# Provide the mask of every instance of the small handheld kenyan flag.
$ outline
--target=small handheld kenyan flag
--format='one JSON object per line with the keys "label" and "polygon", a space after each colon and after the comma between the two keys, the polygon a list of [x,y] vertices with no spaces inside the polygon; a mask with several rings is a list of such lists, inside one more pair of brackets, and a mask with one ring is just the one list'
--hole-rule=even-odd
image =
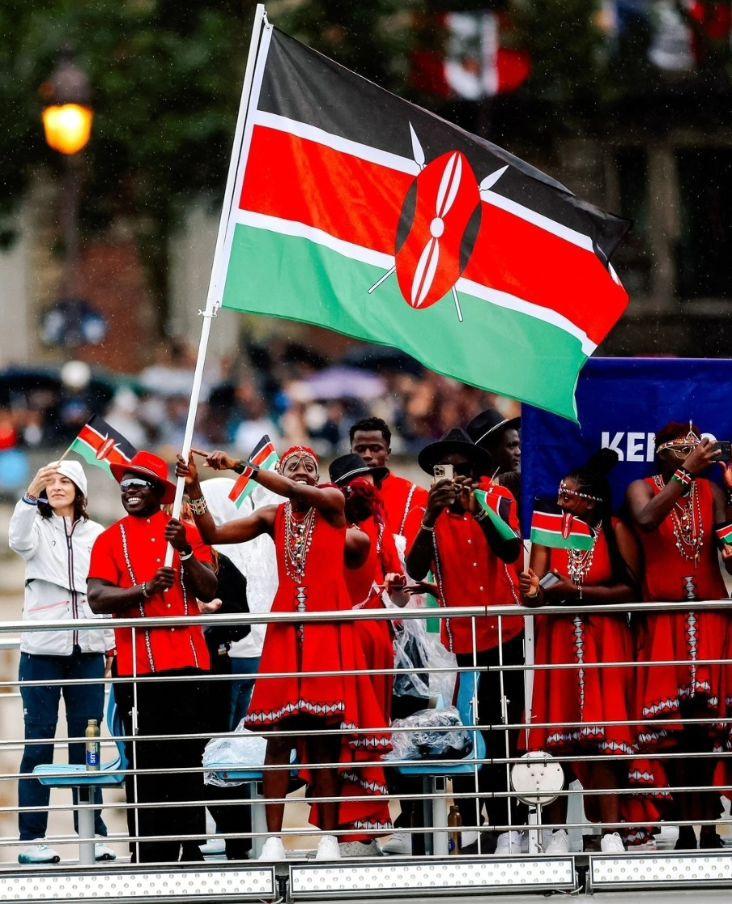
{"label": "small handheld kenyan flag", "polygon": [[478,489],[474,491],[475,498],[497,531],[500,537],[505,540],[512,540],[517,538],[517,534],[510,525],[508,521],[511,502],[505,496],[492,492]]}
{"label": "small handheld kenyan flag", "polygon": [[67,452],[75,452],[88,463],[106,470],[111,475],[109,468],[109,463],[118,463],[122,464],[131,460],[138,451],[122,434],[115,430],[104,420],[95,414],[82,428],[77,436],[71,444]]}
{"label": "small handheld kenyan flag", "polygon": [[553,548],[583,551],[590,550],[594,547],[595,537],[591,527],[585,521],[561,509],[554,503],[537,500],[532,518],[531,529],[531,542]]}
{"label": "small handheld kenyan flag", "polygon": [[[269,436],[264,434],[249,457],[249,463],[263,470],[274,470],[279,462],[279,457]],[[228,498],[239,508],[247,497],[255,490],[256,482],[253,477],[254,469],[248,465],[233,486]]]}
{"label": "small handheld kenyan flag", "polygon": [[720,548],[726,545],[732,545],[732,522],[726,522],[723,524],[719,525],[715,528],[715,532],[718,544]]}

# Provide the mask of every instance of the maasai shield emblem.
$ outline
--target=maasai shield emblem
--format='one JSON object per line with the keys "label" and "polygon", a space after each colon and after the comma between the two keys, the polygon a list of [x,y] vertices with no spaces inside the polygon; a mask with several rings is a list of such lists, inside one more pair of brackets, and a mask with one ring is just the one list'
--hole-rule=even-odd
{"label": "maasai shield emblem", "polygon": [[451,292],[459,319],[464,320],[455,285],[470,261],[481,224],[482,211],[481,192],[487,192],[509,167],[505,166],[484,178],[480,185],[466,156],[460,151],[447,152],[426,165],[424,151],[411,123],[410,132],[414,159],[421,169],[404,199],[396,242],[395,265],[368,290],[370,294],[395,272],[401,292],[408,305],[417,310],[429,308]]}
{"label": "maasai shield emblem", "polygon": [[[468,227],[475,214],[479,219],[481,202],[478,182],[465,155],[456,150],[442,155],[427,165],[415,180],[416,199],[408,235],[397,251],[395,262],[397,278],[401,292],[408,304],[415,309],[427,308],[441,300],[455,285],[469,259],[477,234],[477,228],[471,230],[472,235],[468,238]],[[407,197],[404,207],[411,206],[411,198]]]}

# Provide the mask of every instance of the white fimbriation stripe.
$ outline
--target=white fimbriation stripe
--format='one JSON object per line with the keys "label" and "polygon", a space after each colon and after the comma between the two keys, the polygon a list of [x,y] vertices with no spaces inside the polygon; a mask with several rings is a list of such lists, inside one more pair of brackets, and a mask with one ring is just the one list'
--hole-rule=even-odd
{"label": "white fimbriation stripe", "polygon": [[260,125],[297,136],[353,156],[366,161],[380,165],[414,176],[419,174],[421,167],[415,160],[398,155],[333,134],[314,126],[276,114],[257,110],[254,119],[255,125]]}
{"label": "white fimbriation stripe", "polygon": [[539,305],[526,301],[508,293],[489,288],[471,280],[460,278],[456,285],[456,289],[464,293],[490,302],[498,306],[513,310],[553,325],[575,337],[580,343],[584,354],[590,355],[596,350],[597,346],[580,327],[567,318],[557,312]]}
{"label": "white fimbriation stripe", "polygon": [[[335,135],[319,128],[276,114],[257,110],[252,119],[253,123],[294,135],[337,150],[355,157],[411,175],[418,176],[421,167],[412,159],[404,157]],[[503,196],[491,191],[482,191],[481,195],[484,203],[496,206],[561,238],[587,251],[594,253],[594,246],[590,237],[555,221]],[[481,177],[478,173],[479,182]]]}
{"label": "white fimbriation stripe", "polygon": [[[393,267],[395,261],[392,256],[341,240],[322,230],[297,222],[239,209],[236,220],[240,224],[292,236],[305,238],[349,258],[387,270]],[[470,280],[460,278],[456,285],[457,290],[505,308],[510,309],[558,327],[578,339],[585,354],[590,356],[597,347],[582,329],[565,317],[556,312],[504,292],[488,288]]]}
{"label": "white fimbriation stripe", "polygon": [[339,239],[324,231],[298,222],[240,209],[237,216],[237,222],[241,224],[297,237],[302,237],[328,248],[346,257],[387,270],[394,266],[394,257]]}
{"label": "white fimbriation stripe", "polygon": [[594,253],[593,241],[590,237],[568,227],[564,226],[537,212],[529,209],[493,191],[482,192],[483,200],[488,203],[529,222],[583,249]]}

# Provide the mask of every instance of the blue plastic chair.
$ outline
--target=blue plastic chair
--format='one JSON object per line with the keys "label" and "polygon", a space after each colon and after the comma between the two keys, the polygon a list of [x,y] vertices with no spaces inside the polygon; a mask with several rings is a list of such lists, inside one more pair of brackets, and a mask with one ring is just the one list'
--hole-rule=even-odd
{"label": "blue plastic chair", "polygon": [[[124,774],[113,774],[128,767],[124,741],[116,740],[117,759],[100,765],[99,771],[89,771],[84,764],[42,764],[35,767],[32,773],[42,785],[53,788],[77,788],[79,803],[88,804],[92,802],[91,793],[94,787],[112,787],[120,785],[124,782]],[[79,853],[79,862],[84,865],[95,864],[95,848],[94,829],[95,809],[83,808],[78,811]],[[116,704],[113,687],[110,687],[106,713],[106,720],[111,736],[118,737],[125,734],[120,711]]]}
{"label": "blue plastic chair", "polygon": [[[424,794],[445,794],[447,786],[447,779],[457,776],[475,775],[476,770],[482,769],[483,764],[477,761],[486,759],[486,746],[482,732],[475,730],[473,734],[473,750],[459,763],[453,764],[434,761],[421,765],[397,766],[399,774],[412,777],[421,777]],[[443,796],[425,800],[426,820],[433,829],[431,836],[432,853],[441,856],[447,856],[449,851],[447,826],[448,822],[447,798]],[[479,678],[479,672],[459,672],[456,705],[463,725],[477,725],[477,714],[474,710],[474,696]],[[424,840],[429,841],[429,836]]]}

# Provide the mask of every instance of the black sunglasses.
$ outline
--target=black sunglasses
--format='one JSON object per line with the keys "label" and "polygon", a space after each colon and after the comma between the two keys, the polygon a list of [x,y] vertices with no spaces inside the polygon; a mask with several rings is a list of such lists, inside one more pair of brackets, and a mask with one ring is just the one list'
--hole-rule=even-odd
{"label": "black sunglasses", "polygon": [[147,488],[152,489],[154,485],[152,482],[141,478],[127,478],[120,482],[120,488],[125,491],[137,488]]}

